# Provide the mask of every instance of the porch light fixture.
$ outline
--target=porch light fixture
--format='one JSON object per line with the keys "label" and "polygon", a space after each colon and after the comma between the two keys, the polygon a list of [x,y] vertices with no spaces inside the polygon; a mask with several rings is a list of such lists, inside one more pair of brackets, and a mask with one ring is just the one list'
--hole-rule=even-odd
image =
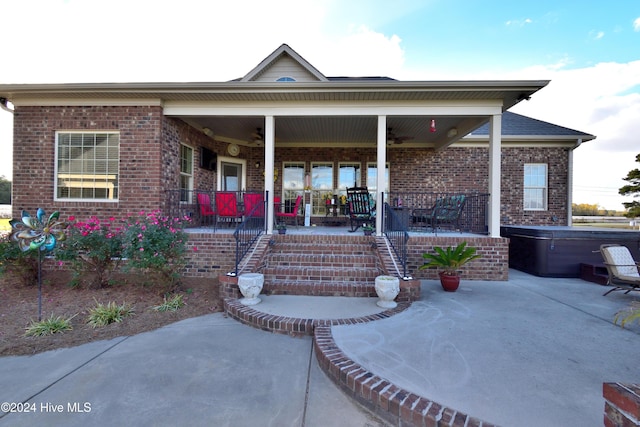
{"label": "porch light fixture", "polygon": [[458,133],[457,127],[456,129],[455,127],[448,130],[447,135],[448,138],[452,138],[456,136]]}
{"label": "porch light fixture", "polygon": [[435,133],[436,131],[436,123],[435,119],[432,119],[430,125],[430,132]]}
{"label": "porch light fixture", "polygon": [[213,138],[214,134],[214,133],[210,128],[204,127],[202,130],[203,134],[204,134],[209,137]]}

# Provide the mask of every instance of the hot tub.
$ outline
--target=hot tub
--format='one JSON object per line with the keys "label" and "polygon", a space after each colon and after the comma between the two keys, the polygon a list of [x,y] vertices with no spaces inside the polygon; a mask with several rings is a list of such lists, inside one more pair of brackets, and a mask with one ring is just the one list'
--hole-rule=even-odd
{"label": "hot tub", "polygon": [[501,236],[510,239],[509,250],[509,267],[542,277],[580,277],[580,264],[602,265],[603,261],[599,251],[600,244],[621,244],[629,248],[635,260],[640,262],[640,232],[631,230],[621,230],[605,228],[556,226],[501,226]]}

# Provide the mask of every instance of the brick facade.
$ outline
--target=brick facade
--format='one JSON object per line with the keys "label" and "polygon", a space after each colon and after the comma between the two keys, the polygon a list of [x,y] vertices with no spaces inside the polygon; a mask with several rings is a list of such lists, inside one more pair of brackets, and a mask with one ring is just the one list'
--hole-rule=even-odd
{"label": "brick facade", "polygon": [[[167,190],[177,190],[179,181],[179,150],[181,142],[194,148],[194,189],[215,190],[217,172],[198,168],[201,145],[224,157],[227,144],[215,141],[180,120],[164,116],[160,106],[101,106],[83,107],[69,106],[64,107],[17,107],[14,118],[14,142],[13,215],[17,216],[22,209],[32,212],[38,207],[44,207],[47,211],[58,210],[64,215],[108,217],[143,210],[165,209],[168,202]],[[502,198],[501,223],[533,225],[567,224],[567,186],[568,152],[565,148],[513,147],[506,142],[502,149]],[[60,130],[105,131],[118,130],[120,134],[119,200],[115,202],[54,202],[55,133]],[[388,150],[388,161],[391,166],[391,192],[486,192],[488,185],[488,149],[484,147],[454,147],[439,151],[428,148],[394,148]],[[312,161],[333,162],[337,171],[338,162],[361,162],[364,178],[367,162],[376,162],[376,150],[372,148],[302,148],[277,148],[275,155],[276,168],[281,169],[283,162],[305,162],[308,171]],[[525,163],[547,163],[549,176],[548,211],[523,211],[523,169]],[[264,186],[263,168],[265,150],[260,147],[241,147],[239,158],[247,160],[247,190],[261,190]],[[276,184],[276,195],[280,194],[281,178]],[[254,167],[257,161],[262,167]]]}
{"label": "brick facade", "polygon": [[[23,209],[33,213],[39,206],[48,211],[60,210],[62,217],[73,215],[79,218],[95,215],[101,218],[112,216],[117,217],[142,210],[149,211],[165,208],[168,200],[166,190],[177,190],[179,181],[179,148],[181,142],[194,147],[194,182],[209,188],[214,187],[215,173],[198,168],[199,160],[199,146],[205,146],[216,151],[216,145],[212,140],[181,121],[163,116],[162,108],[153,106],[119,107],[17,107],[14,114],[13,216],[18,216]],[[117,202],[101,202],[84,201],[80,202],[54,201],[55,161],[55,136],[57,131],[119,131],[120,139],[119,193]]]}

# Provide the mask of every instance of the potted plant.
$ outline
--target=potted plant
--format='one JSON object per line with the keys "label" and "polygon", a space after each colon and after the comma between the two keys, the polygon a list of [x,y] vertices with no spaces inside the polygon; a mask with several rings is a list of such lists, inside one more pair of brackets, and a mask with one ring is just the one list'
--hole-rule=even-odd
{"label": "potted plant", "polygon": [[482,257],[476,251],[476,247],[467,247],[467,242],[461,242],[458,246],[443,248],[435,246],[434,249],[435,253],[425,253],[421,256],[427,261],[423,265],[418,268],[425,269],[433,267],[439,267],[443,270],[439,272],[441,284],[445,291],[453,292],[457,290],[460,282],[460,277],[458,269],[467,263],[473,260]]}
{"label": "potted plant", "polygon": [[277,223],[275,227],[278,231],[279,234],[286,234],[286,230],[287,228],[285,223]]}
{"label": "potted plant", "polygon": [[362,228],[363,228],[364,235],[369,236],[371,236],[373,232],[375,229],[375,227],[370,225],[364,224]]}

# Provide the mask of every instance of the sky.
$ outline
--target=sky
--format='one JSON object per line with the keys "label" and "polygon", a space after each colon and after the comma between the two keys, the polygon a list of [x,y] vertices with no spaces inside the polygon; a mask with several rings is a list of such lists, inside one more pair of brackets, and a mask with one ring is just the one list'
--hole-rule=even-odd
{"label": "sky", "polygon": [[[164,82],[207,82],[226,81],[243,76],[284,42],[327,76],[388,76],[400,80],[492,80],[515,79],[552,80],[549,85],[510,111],[598,136],[583,144],[574,151],[574,203],[597,204],[606,209],[623,210],[622,202],[634,199],[617,195],[627,173],[640,166],[634,159],[640,152],[640,0],[593,1],[547,0],[500,1],[496,0],[292,0],[209,0],[25,0],[0,3],[2,25],[0,83]],[[10,154],[12,145],[12,115],[0,109],[0,149]],[[0,174],[10,179],[12,172],[11,154],[0,156]]]}

